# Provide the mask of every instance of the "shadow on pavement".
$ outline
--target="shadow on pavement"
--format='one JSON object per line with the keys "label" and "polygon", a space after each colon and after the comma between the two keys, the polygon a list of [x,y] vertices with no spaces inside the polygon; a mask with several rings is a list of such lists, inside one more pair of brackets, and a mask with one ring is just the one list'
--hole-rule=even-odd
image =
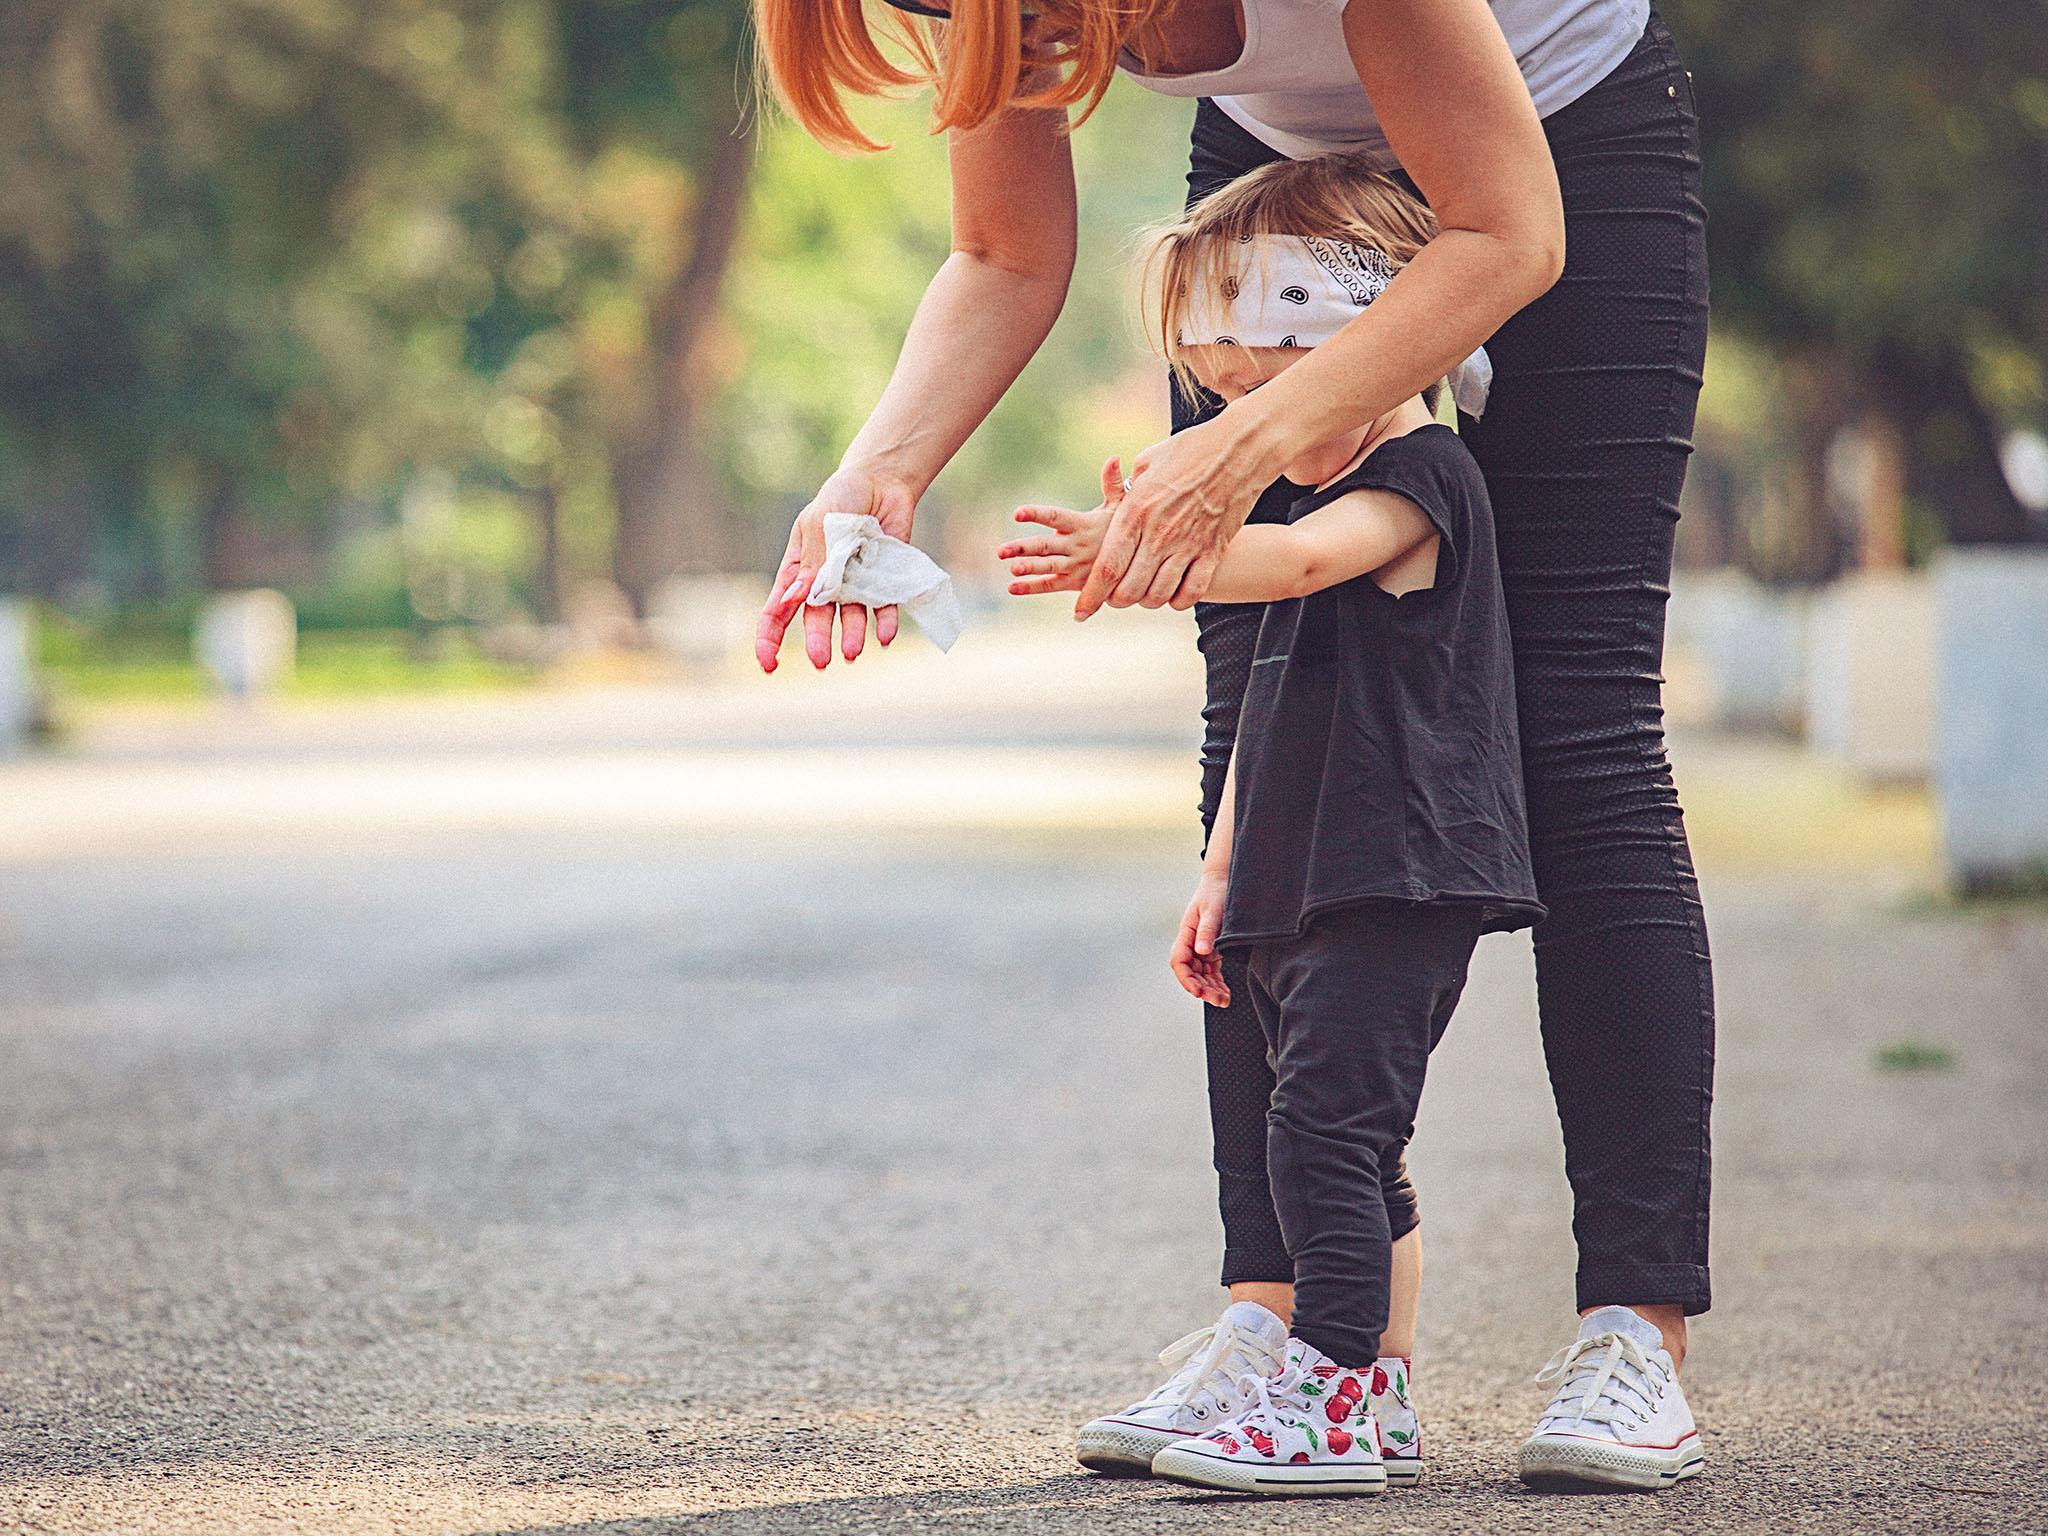
{"label": "shadow on pavement", "polygon": [[1136,1499],[1170,1505],[1233,1501],[1178,1495],[1174,1490],[1142,1480],[1077,1473],[1044,1478],[1035,1482],[941,1489],[892,1495],[797,1500],[734,1510],[515,1527],[486,1527],[472,1536],[661,1536],[684,1530],[702,1532],[851,1531],[911,1527],[921,1530],[992,1529],[1094,1523]]}

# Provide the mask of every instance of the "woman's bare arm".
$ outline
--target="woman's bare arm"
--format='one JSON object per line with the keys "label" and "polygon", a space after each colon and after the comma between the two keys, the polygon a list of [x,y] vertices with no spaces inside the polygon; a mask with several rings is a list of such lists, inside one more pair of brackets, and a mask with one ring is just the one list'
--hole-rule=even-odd
{"label": "woman's bare arm", "polygon": [[1437,215],[1441,233],[1402,270],[1382,296],[1307,358],[1219,415],[1138,455],[1133,483],[1075,611],[1084,618],[1105,604],[1186,607],[1206,595],[1217,561],[1261,490],[1301,451],[1375,418],[1447,371],[1556,280],[1564,258],[1564,222],[1554,163],[1519,68],[1484,0],[1350,0],[1343,22],[1352,57],[1394,151]]}
{"label": "woman's bare arm", "polygon": [[[772,672],[786,631],[824,557],[823,517],[837,511],[871,513],[896,537],[909,537],[917,500],[1035,354],[1061,310],[1075,260],[1076,200],[1070,149],[1059,110],[1010,110],[981,128],[949,136],[949,158],[953,190],[952,253],[927,286],[887,387],[833,475],[797,519],[757,630],[757,660]],[[833,608],[805,608],[806,655],[819,668],[831,661]],[[851,604],[839,610],[842,655],[857,657],[866,639],[866,610]],[[886,644],[896,632],[893,608],[877,614],[877,637]]]}
{"label": "woman's bare arm", "polygon": [[1369,309],[1294,368],[1250,396],[1248,429],[1281,455],[1349,429],[1445,374],[1493,335],[1502,323],[1549,288],[1563,269],[1565,230],[1554,162],[1521,73],[1483,0],[1352,0],[1343,16],[1347,44],[1394,153],[1433,209],[1440,231]]}

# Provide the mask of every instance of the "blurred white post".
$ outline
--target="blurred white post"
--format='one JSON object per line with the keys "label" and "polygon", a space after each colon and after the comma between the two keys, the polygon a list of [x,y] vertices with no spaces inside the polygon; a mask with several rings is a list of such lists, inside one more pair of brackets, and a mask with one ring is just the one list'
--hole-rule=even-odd
{"label": "blurred white post", "polygon": [[1951,868],[1963,886],[1994,886],[2048,873],[2048,550],[1984,549],[1949,552],[1937,566],[1940,695],[1937,776],[1944,843]]}
{"label": "blurred white post", "polygon": [[1786,730],[1796,725],[1802,708],[1805,658],[1805,611],[1803,594],[1774,591],[1733,569],[1682,573],[1673,578],[1667,626],[1667,645],[1687,652],[1705,676],[1711,694],[1710,709],[1713,723],[1737,728]]}
{"label": "blurred white post", "polygon": [[1934,746],[1936,639],[1935,605],[1931,582],[1920,573],[1860,572],[1842,578],[1815,596],[1808,625],[1805,713],[1810,744],[1868,781],[1922,780],[1931,772]]}
{"label": "blurred white post", "polygon": [[225,694],[242,700],[269,692],[290,674],[296,662],[296,615],[290,600],[277,591],[260,589],[214,595],[204,605],[195,629],[195,656]]}
{"label": "blurred white post", "polygon": [[10,750],[24,742],[35,718],[37,699],[31,652],[31,617],[26,603],[0,598],[0,751]]}

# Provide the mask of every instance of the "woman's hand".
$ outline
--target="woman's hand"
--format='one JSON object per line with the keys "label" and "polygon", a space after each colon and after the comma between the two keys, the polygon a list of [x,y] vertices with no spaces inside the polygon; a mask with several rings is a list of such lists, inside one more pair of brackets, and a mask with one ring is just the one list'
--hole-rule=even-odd
{"label": "woman's hand", "polygon": [[1110,458],[1102,468],[1103,503],[1088,512],[1032,504],[1016,509],[1014,520],[1047,528],[1049,534],[1013,540],[998,548],[997,559],[1010,561],[1012,580],[1007,590],[1013,595],[1037,595],[1065,591],[1079,591],[1087,581],[1116,508],[1124,493],[1119,458]]}
{"label": "woman's hand", "polygon": [[[952,253],[934,276],[914,317],[889,383],[834,474],[798,518],[757,629],[756,655],[764,671],[773,672],[785,633],[823,560],[823,517],[830,512],[869,513],[895,538],[909,538],[917,499],[1010,386],[1049,332],[1061,309],[1074,263],[1076,200],[1065,113],[1059,109],[1011,108],[977,129],[949,134],[953,226]],[[832,660],[833,607],[805,610],[805,652],[820,669]],[[867,612],[857,604],[837,607],[841,654],[851,662],[867,640]],[[875,613],[875,635],[886,646],[896,635],[897,612],[886,606]]]}
{"label": "woman's hand", "polygon": [[1248,446],[1234,407],[1145,450],[1136,458],[1134,477],[1116,508],[1091,572],[1076,601],[1075,618],[1084,620],[1104,606],[1188,609],[1205,594],[1225,546],[1244,523],[1261,491],[1278,473]]}
{"label": "woman's hand", "polygon": [[[784,636],[799,607],[804,609],[805,651],[813,666],[822,669],[831,660],[833,621],[837,612],[843,658],[850,663],[863,651],[867,632],[867,609],[859,604],[805,606],[804,600],[824,561],[823,519],[829,513],[869,514],[877,518],[886,534],[907,540],[912,530],[916,500],[907,487],[863,470],[844,467],[831,476],[794,522],[784,557],[757,626],[756,655],[763,672],[775,671]],[[894,640],[898,627],[897,607],[890,605],[875,610],[875,636],[884,647]]]}
{"label": "woman's hand", "polygon": [[1198,1000],[1219,1007],[1229,1007],[1231,998],[1214,945],[1222,923],[1228,872],[1206,865],[1184,916],[1170,955],[1170,965],[1183,988]]}

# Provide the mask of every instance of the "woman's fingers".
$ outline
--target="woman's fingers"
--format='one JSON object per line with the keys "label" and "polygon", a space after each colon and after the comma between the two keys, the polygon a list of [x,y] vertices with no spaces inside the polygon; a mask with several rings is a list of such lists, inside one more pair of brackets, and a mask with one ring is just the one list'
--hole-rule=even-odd
{"label": "woman's fingers", "polygon": [[1212,555],[1204,555],[1189,565],[1171,599],[1170,606],[1177,611],[1185,611],[1204,598],[1213,579],[1218,559]]}
{"label": "woman's fingers", "polygon": [[831,659],[833,622],[836,610],[832,604],[806,605],[803,615],[806,654],[814,668],[822,669],[829,665]]}
{"label": "woman's fingers", "polygon": [[1187,565],[1186,559],[1169,555],[1161,564],[1156,576],[1140,601],[1143,607],[1154,610],[1166,606],[1178,588]]}
{"label": "woman's fingers", "polygon": [[779,663],[779,651],[788,627],[801,604],[805,586],[800,579],[802,573],[798,530],[793,528],[784,559],[775,576],[757,623],[756,640],[756,660],[765,673],[772,673]]}
{"label": "woman's fingers", "polygon": [[1124,577],[1138,550],[1142,526],[1134,513],[1133,504],[1126,499],[1116,508],[1088,578],[1076,603],[1075,614],[1076,620],[1085,620],[1101,608]]}
{"label": "woman's fingers", "polygon": [[1125,487],[1119,457],[1112,457],[1104,463],[1101,474],[1103,505],[1114,507],[1122,498]]}
{"label": "woman's fingers", "polygon": [[[815,668],[822,669],[829,664],[831,656],[833,609],[831,605],[807,605],[803,615],[807,657]],[[821,516],[813,516],[809,508],[798,519],[797,528],[802,547],[802,574],[807,578],[814,577],[824,564],[825,544]]]}
{"label": "woman's fingers", "polygon": [[848,663],[856,659],[864,647],[867,630],[867,609],[860,604],[845,604],[840,607],[839,620],[841,632],[841,654]]}
{"label": "woman's fingers", "polygon": [[875,632],[878,643],[885,647],[889,646],[897,636],[899,624],[898,609],[896,605],[892,604],[876,608],[875,613]]}
{"label": "woman's fingers", "polygon": [[1114,607],[1131,607],[1143,603],[1159,574],[1165,555],[1141,538],[1138,543],[1122,576],[1115,584],[1107,601]]}
{"label": "woman's fingers", "polygon": [[1220,929],[1222,912],[1220,906],[1206,903],[1200,910],[1194,938],[1194,951],[1198,956],[1213,957],[1215,952],[1215,942]]}

